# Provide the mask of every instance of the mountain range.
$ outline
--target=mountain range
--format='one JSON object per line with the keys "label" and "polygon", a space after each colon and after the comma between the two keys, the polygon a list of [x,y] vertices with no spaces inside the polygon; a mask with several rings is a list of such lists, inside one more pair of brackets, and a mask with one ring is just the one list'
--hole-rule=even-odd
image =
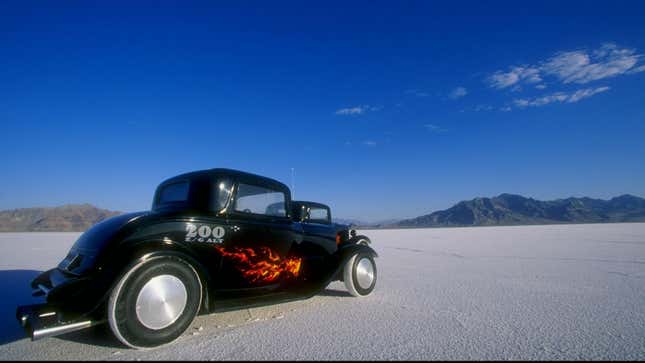
{"label": "mountain range", "polygon": [[[548,201],[543,201],[512,194],[501,194],[491,198],[477,198],[457,203],[453,207],[410,219],[398,220],[390,220],[373,223],[347,219],[334,219],[336,223],[350,224],[365,228],[435,227],[514,225],[620,222],[645,222],[645,199],[631,195],[622,195],[609,200],[593,199],[588,197],[559,199]],[[89,204],[71,204],[58,207],[46,208],[26,208],[0,211],[0,232],[55,231],[84,231],[104,219],[121,214],[122,212],[101,209]]]}
{"label": "mountain range", "polygon": [[382,227],[432,227],[465,226],[518,225],[572,223],[629,222],[645,221],[645,199],[631,195],[622,195],[609,200],[593,199],[588,197],[559,199],[548,201],[543,201],[512,194],[501,194],[491,198],[477,198],[467,201],[460,202],[448,209],[410,219],[401,220],[391,225]]}
{"label": "mountain range", "polygon": [[85,231],[93,225],[105,219],[123,213],[120,212],[101,209],[89,204],[70,204],[65,206],[46,208],[25,208],[0,211],[0,232],[55,231]]}

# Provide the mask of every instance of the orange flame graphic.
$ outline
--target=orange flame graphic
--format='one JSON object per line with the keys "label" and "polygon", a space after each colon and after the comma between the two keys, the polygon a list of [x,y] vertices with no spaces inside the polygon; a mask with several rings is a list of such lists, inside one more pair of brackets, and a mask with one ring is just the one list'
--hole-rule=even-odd
{"label": "orange flame graphic", "polygon": [[288,258],[282,259],[268,247],[262,246],[256,249],[248,248],[233,247],[228,251],[220,246],[214,247],[225,257],[232,259],[235,263],[236,268],[252,283],[266,283],[274,281],[282,274],[286,277],[297,277],[300,270],[302,258]]}

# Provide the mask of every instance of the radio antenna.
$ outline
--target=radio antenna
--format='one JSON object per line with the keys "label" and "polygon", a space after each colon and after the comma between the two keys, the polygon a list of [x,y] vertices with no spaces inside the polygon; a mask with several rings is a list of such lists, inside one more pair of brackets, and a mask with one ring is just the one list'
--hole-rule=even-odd
{"label": "radio antenna", "polygon": [[291,171],[291,190],[292,198],[295,199],[295,170],[292,166]]}

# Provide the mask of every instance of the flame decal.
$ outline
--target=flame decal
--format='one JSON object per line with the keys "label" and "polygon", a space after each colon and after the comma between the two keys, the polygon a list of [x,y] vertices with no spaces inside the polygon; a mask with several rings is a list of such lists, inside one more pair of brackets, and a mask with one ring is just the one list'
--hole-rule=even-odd
{"label": "flame decal", "polygon": [[279,255],[267,247],[261,246],[256,249],[250,248],[233,247],[228,250],[220,246],[215,247],[223,256],[232,259],[236,267],[250,283],[265,283],[272,282],[282,275],[286,278],[294,277],[298,277],[300,270],[302,258],[289,258],[281,259]]}

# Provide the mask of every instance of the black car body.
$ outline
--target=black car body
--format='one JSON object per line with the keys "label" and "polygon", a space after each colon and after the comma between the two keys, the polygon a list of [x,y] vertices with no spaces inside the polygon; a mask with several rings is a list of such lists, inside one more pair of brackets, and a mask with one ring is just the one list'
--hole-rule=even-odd
{"label": "black car body", "polygon": [[[171,341],[182,333],[197,313],[209,313],[311,297],[335,280],[344,280],[353,295],[362,296],[371,293],[376,280],[375,251],[366,245],[367,237],[357,236],[344,226],[331,223],[330,209],[323,204],[308,202],[292,202],[289,188],[276,180],[230,169],[212,169],[183,174],[166,180],[157,187],[150,211],[120,215],[97,224],[81,235],[62,262],[57,267],[43,273],[33,280],[34,295],[46,295],[46,304],[17,307],[17,318],[32,340],[84,328],[107,320],[115,334],[123,343],[135,348],[156,346]],[[301,210],[321,207],[327,209],[327,218],[322,220],[311,219],[311,213],[294,215],[294,207]],[[167,304],[179,312],[162,313],[160,304]],[[372,275],[356,275],[360,265]]]}
{"label": "black car body", "polygon": [[302,221],[303,233],[311,239],[317,239],[322,242],[327,240],[334,239],[340,244],[350,240],[355,243],[368,245],[371,241],[367,236],[357,236],[355,230],[349,225],[341,224],[333,222],[330,207],[322,203],[307,201],[294,201],[291,202],[293,219]]}

